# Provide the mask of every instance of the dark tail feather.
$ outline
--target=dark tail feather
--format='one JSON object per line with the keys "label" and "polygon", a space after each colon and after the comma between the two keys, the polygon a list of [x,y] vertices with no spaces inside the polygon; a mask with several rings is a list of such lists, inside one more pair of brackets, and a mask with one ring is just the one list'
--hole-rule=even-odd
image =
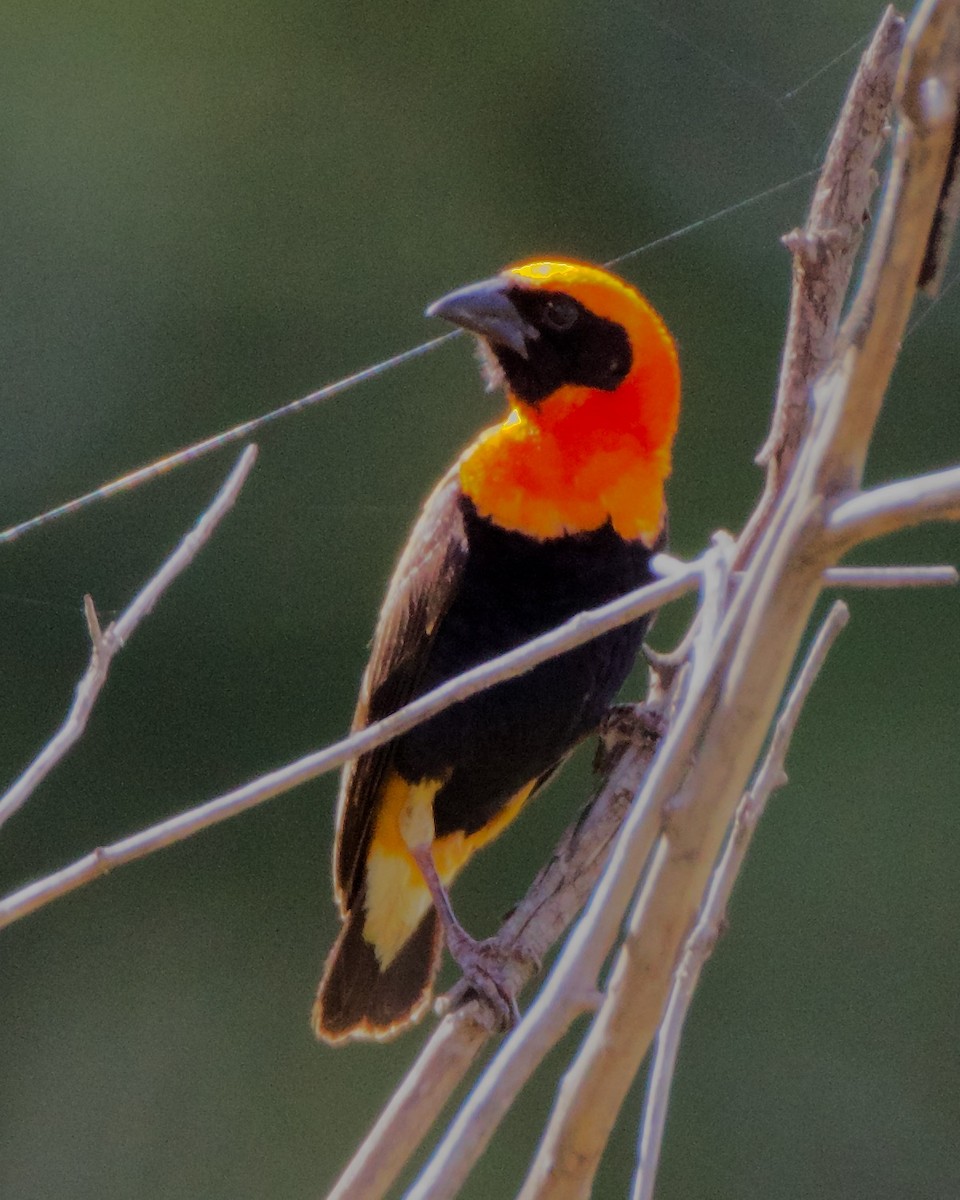
{"label": "dark tail feather", "polygon": [[337,1042],[351,1037],[383,1040],[394,1036],[423,1015],[431,996],[431,985],[438,966],[441,942],[436,914],[432,908],[385,971],[381,971],[374,949],[363,937],[364,909],[361,898],[347,918],[327,961],[312,1014],[312,1026],[316,1035],[324,1041]]}

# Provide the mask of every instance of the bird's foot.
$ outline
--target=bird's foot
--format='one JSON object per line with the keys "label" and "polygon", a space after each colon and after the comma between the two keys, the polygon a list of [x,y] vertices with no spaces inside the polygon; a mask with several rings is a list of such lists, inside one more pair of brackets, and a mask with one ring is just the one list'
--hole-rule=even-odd
{"label": "bird's foot", "polygon": [[448,1006],[452,1008],[477,996],[488,1005],[501,1032],[512,1029],[520,1020],[514,987],[508,978],[508,966],[517,956],[515,951],[503,947],[495,937],[478,942],[461,928],[448,932],[448,946],[452,956],[463,972],[464,979],[453,989],[448,998]]}
{"label": "bird's foot", "polygon": [[608,774],[629,745],[655,747],[668,730],[668,720],[658,707],[642,704],[617,704],[608,709],[601,721],[599,732],[600,736],[594,760],[594,771],[600,774]]}

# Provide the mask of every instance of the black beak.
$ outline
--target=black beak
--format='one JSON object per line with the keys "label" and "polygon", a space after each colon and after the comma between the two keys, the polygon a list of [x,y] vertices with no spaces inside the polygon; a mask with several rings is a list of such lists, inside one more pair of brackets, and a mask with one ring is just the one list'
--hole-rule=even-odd
{"label": "black beak", "polygon": [[516,282],[495,277],[457,290],[431,304],[426,310],[426,316],[441,318],[481,336],[493,344],[507,347],[526,359],[528,355],[527,342],[540,336],[538,330],[524,320],[507,293],[517,286]]}

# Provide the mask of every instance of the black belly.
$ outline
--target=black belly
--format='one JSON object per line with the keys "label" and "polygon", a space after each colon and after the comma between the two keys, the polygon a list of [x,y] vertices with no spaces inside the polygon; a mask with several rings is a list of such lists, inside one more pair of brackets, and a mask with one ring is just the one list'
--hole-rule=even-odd
{"label": "black belly", "polygon": [[[651,618],[645,616],[454,706],[398,739],[393,764],[407,780],[446,778],[433,804],[437,837],[460,829],[470,834],[486,825],[524,785],[548,772],[564,754],[595,728],[631,669]],[[462,502],[469,549],[462,584],[436,635],[426,667],[414,691],[415,698],[465,670],[513,648],[589,608],[598,606],[652,580],[649,549],[639,541],[624,541],[608,523],[596,531],[539,541],[501,528],[479,515],[466,497]]]}

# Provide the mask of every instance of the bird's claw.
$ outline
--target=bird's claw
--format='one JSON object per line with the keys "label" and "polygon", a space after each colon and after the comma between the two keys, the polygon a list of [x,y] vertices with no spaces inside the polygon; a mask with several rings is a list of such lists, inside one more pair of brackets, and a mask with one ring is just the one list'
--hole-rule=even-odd
{"label": "bird's claw", "polygon": [[629,745],[656,744],[666,734],[668,722],[664,714],[655,707],[648,704],[617,704],[608,709],[601,721],[597,748],[594,761],[594,771],[600,774],[608,774]]}
{"label": "bird's claw", "polygon": [[520,1016],[514,989],[508,978],[507,967],[515,956],[512,951],[504,949],[495,938],[477,941],[465,933],[451,940],[450,952],[463,972],[463,981],[455,990],[450,1000],[463,1002],[476,996],[488,1004],[501,1031],[507,1031],[519,1024]]}

